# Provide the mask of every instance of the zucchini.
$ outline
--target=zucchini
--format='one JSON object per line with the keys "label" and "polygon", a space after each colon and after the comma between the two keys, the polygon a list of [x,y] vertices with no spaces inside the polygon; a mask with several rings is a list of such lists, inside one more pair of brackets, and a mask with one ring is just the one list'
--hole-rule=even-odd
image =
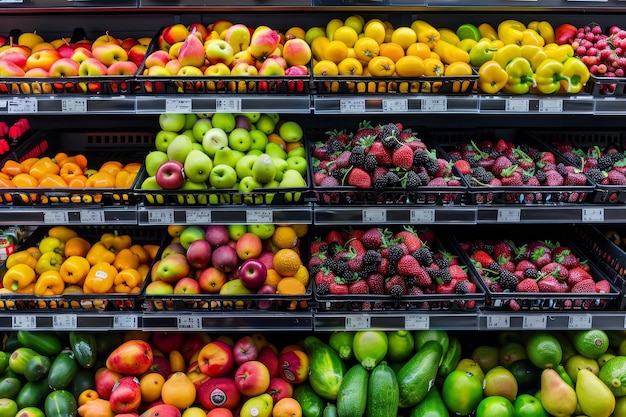
{"label": "zucchini", "polygon": [[398,415],[399,393],[398,381],[392,369],[383,361],[372,370],[368,383],[367,396],[367,417],[395,417]]}
{"label": "zucchini", "polygon": [[435,385],[418,404],[412,409],[409,417],[449,417],[450,413],[445,405],[437,387]]}
{"label": "zucchini", "polygon": [[96,362],[97,346],[95,334],[85,332],[71,331],[69,335],[69,340],[71,349],[74,353],[74,357],[78,364],[84,368],[92,368]]}
{"label": "zucchini", "polygon": [[367,392],[369,377],[369,372],[359,364],[355,364],[345,373],[338,391],[336,402],[338,417],[362,417],[366,411],[367,403]]}
{"label": "zucchini", "polygon": [[341,359],[346,360],[351,360],[353,356],[352,345],[353,347],[354,332],[344,331],[342,332],[338,332],[332,333],[329,337],[329,344],[339,355]]}
{"label": "zucchini", "polygon": [[44,411],[47,417],[78,417],[77,408],[77,402],[74,396],[69,392],[65,390],[57,390],[49,393],[46,397],[44,403]]}
{"label": "zucchini", "polygon": [[35,382],[40,380],[47,376],[51,365],[50,359],[45,356],[39,355],[30,359],[26,364],[24,371],[24,376],[27,381],[31,381]]}
{"label": "zucchini", "polygon": [[17,339],[21,345],[32,349],[42,355],[51,357],[55,356],[61,352],[62,347],[60,339],[55,334],[48,332],[38,332],[23,330],[19,330],[17,333]]}
{"label": "zucchini", "polygon": [[65,349],[55,357],[51,365],[48,375],[48,383],[50,388],[54,390],[62,390],[69,386],[72,380],[80,367],[74,358],[73,352],[69,349]]}
{"label": "zucchini", "polygon": [[50,390],[48,386],[48,382],[46,378],[37,382],[28,382],[22,387],[17,396],[16,401],[19,408],[32,407],[41,407],[44,403],[44,401]]}
{"label": "zucchini", "polygon": [[439,367],[438,372],[438,376],[444,377],[448,375],[451,371],[455,369],[461,357],[461,352],[462,348],[459,339],[455,336],[451,336],[448,349],[443,358]]}
{"label": "zucchini", "polygon": [[323,417],[338,417],[336,405],[331,403],[328,403],[324,408],[323,413]]}
{"label": "zucchini", "polygon": [[323,398],[327,400],[336,400],[340,385],[343,377],[346,371],[346,367],[336,351],[332,349],[329,345],[322,341],[316,336],[311,335],[306,337],[304,341],[304,346],[309,357],[309,365],[310,369],[309,376],[309,382],[314,391]]}
{"label": "zucchini", "polygon": [[400,370],[397,376],[399,388],[399,406],[404,408],[414,406],[423,399],[434,384],[440,362],[443,354],[442,347],[439,341],[429,340],[423,344],[421,348]]}

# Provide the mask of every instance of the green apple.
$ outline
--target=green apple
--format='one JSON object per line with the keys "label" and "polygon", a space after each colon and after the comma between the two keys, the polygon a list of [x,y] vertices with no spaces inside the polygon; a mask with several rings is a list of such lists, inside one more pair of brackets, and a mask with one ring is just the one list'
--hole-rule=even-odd
{"label": "green apple", "polygon": [[186,129],[188,130],[183,130],[180,134],[188,137],[193,141],[191,142],[195,142],[195,140],[192,129]]}
{"label": "green apple", "polygon": [[262,184],[256,180],[256,179],[251,176],[248,176],[241,179],[238,186],[238,190],[243,193],[250,193],[254,190],[257,189],[262,188]]}
{"label": "green apple", "polygon": [[273,118],[266,114],[262,114],[259,119],[255,124],[255,128],[261,131],[267,135],[273,133],[276,125],[276,123]]}
{"label": "green apple", "polygon": [[155,146],[158,151],[166,152],[168,146],[174,138],[179,135],[175,132],[161,130],[156,134],[155,139]]}
{"label": "green apple", "polygon": [[260,150],[255,149],[251,150],[249,150],[249,151],[245,153],[248,155],[254,155],[259,156],[263,154],[264,153]]}
{"label": "green apple", "polygon": [[264,151],[266,146],[268,142],[268,138],[265,133],[257,129],[252,129],[249,133],[251,140],[251,144],[250,149],[253,150],[257,149],[263,151]]}
{"label": "green apple", "polygon": [[213,168],[209,176],[209,184],[217,189],[225,189],[232,188],[237,181],[237,174],[234,168],[230,166],[223,164],[213,166]]}
{"label": "green apple", "polygon": [[247,113],[242,113],[243,116],[247,117],[250,121],[252,123],[256,123],[259,119],[261,115],[261,113],[257,112],[245,112]]}
{"label": "green apple", "polygon": [[227,228],[230,239],[236,241],[247,232],[247,226],[244,224],[230,224],[232,225],[227,225]]}
{"label": "green apple", "polygon": [[206,153],[201,143],[200,143],[193,141],[192,144],[192,150],[194,149],[200,151],[204,153]]}
{"label": "green apple", "polygon": [[303,130],[301,126],[297,122],[291,121],[285,121],[280,125],[279,130],[279,134],[282,139],[286,142],[290,143],[291,142],[297,142],[303,139]]}
{"label": "green apple", "polygon": [[192,225],[187,227],[180,233],[180,243],[184,249],[188,249],[191,243],[196,240],[201,240],[205,239],[205,230],[199,226]]}
{"label": "green apple", "polygon": [[190,151],[192,150],[192,140],[188,136],[182,135],[178,135],[169,145],[166,152],[170,160],[175,160],[181,163],[184,163],[185,159]]}
{"label": "green apple", "polygon": [[275,158],[281,159],[285,159],[287,158],[287,154],[282,148],[280,145],[273,142],[269,142],[266,146],[265,151],[265,153]]}
{"label": "green apple", "polygon": [[277,125],[280,120],[280,115],[277,113],[266,113],[266,115],[270,117],[274,122]]}
{"label": "green apple", "polygon": [[269,224],[255,223],[256,224],[251,224],[247,226],[248,232],[252,233],[261,239],[267,239],[271,238],[274,233],[275,229],[275,225],[270,223]]}
{"label": "green apple", "polygon": [[230,148],[244,152],[248,151],[250,148],[252,143],[249,131],[244,128],[234,128],[228,135],[228,142]]}
{"label": "green apple", "polygon": [[235,168],[236,173],[238,178],[241,179],[247,176],[253,176],[252,169],[255,162],[259,157],[255,155],[245,155],[236,163]]}
{"label": "green apple", "polygon": [[158,190],[162,189],[157,182],[155,177],[154,176],[150,176],[143,180],[141,185],[140,188],[146,190]]}
{"label": "green apple", "polygon": [[307,164],[306,159],[300,156],[291,156],[293,157],[288,157],[286,160],[288,168],[288,169],[292,169],[297,171],[304,177],[306,174]]}
{"label": "green apple", "polygon": [[192,181],[200,183],[205,182],[209,177],[213,164],[211,158],[205,153],[203,151],[192,149],[188,154],[184,162],[184,170],[186,178]]}
{"label": "green apple", "polygon": [[273,162],[276,169],[275,180],[277,181],[281,181],[283,177],[284,173],[288,168],[287,161],[284,159],[276,158],[272,157]]}
{"label": "green apple", "polygon": [[236,124],[235,117],[232,113],[215,113],[211,119],[211,122],[214,127],[222,128],[221,129],[228,133],[235,129]]}
{"label": "green apple", "polygon": [[218,149],[224,147],[228,147],[228,135],[222,128],[214,127],[205,132],[202,140],[202,144],[205,151],[209,156],[214,156]]}
{"label": "green apple", "polygon": [[306,157],[306,152],[304,147],[303,146],[299,146],[292,149],[287,152],[287,158],[294,156]]}
{"label": "green apple", "polygon": [[189,113],[185,114],[185,124],[183,128],[185,130],[190,130],[194,127],[193,126],[198,119],[197,115],[193,113]]}
{"label": "green apple", "polygon": [[[196,182],[186,179],[180,189],[190,191],[190,192],[179,194],[177,194],[177,200],[179,204],[196,205],[194,204],[206,205],[208,201],[207,194],[201,191],[209,189],[206,183],[200,183]],[[194,193],[191,191],[199,191],[199,193]]]}
{"label": "green apple", "polygon": [[235,168],[236,161],[235,156],[231,148],[227,146],[219,149],[217,151],[213,157],[213,161],[214,165],[225,164]]}
{"label": "green apple", "polygon": [[194,136],[194,140],[199,143],[202,143],[204,135],[207,131],[213,127],[210,119],[206,118],[200,118],[193,124],[192,131]]}
{"label": "green apple", "polygon": [[162,130],[173,132],[179,132],[185,128],[186,120],[186,114],[167,113],[159,115],[159,124]]}
{"label": "green apple", "polygon": [[254,163],[252,167],[252,174],[255,180],[261,183],[266,183],[271,181],[275,178],[276,174],[276,168],[273,162],[273,158],[267,154],[263,154],[258,156]]}
{"label": "green apple", "polygon": [[149,176],[154,176],[158,168],[164,163],[168,161],[168,157],[166,153],[162,151],[156,150],[150,152],[146,155],[145,160],[146,171]]}
{"label": "green apple", "polygon": [[[306,182],[302,176],[298,171],[291,169],[287,169],[284,173],[282,179],[279,184],[279,188],[302,188],[306,186]],[[293,201],[299,201],[301,196],[301,192],[286,192],[284,195],[285,202],[289,203]]]}
{"label": "green apple", "polygon": [[[240,160],[242,157],[246,155],[246,153],[240,151],[234,150],[232,152],[234,156],[235,160],[235,165],[236,163],[236,162]],[[233,166],[234,168],[234,165]]]}

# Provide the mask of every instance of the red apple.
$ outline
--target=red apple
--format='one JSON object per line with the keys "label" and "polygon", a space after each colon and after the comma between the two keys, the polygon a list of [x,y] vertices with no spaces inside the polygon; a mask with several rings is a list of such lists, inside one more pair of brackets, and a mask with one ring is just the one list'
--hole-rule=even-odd
{"label": "red apple", "polygon": [[281,353],[279,356],[279,376],[293,384],[297,384],[303,382],[308,378],[309,366],[309,362],[307,354],[303,350],[294,349]]}
{"label": "red apple", "polygon": [[267,269],[264,263],[257,259],[251,258],[246,260],[240,265],[238,274],[243,286],[249,289],[256,289],[261,287],[267,278]]}
{"label": "red apple", "polygon": [[149,372],[156,372],[161,374],[166,380],[171,373],[171,368],[170,364],[168,360],[165,356],[159,355],[154,355],[152,363],[149,368]]}
{"label": "red apple", "polygon": [[205,409],[210,410],[217,408],[225,408],[233,411],[238,405],[241,398],[241,394],[237,388],[234,380],[230,377],[218,377],[212,378],[201,384],[197,389],[197,397],[200,403]]}
{"label": "red apple", "polygon": [[211,262],[214,267],[223,272],[229,273],[237,268],[238,260],[237,254],[234,248],[228,245],[224,245],[216,248],[212,253]]}
{"label": "red apple", "polygon": [[172,242],[164,248],[161,254],[161,259],[165,259],[168,255],[176,253],[184,255],[186,254],[186,250],[185,250],[180,242]]}
{"label": "red apple", "polygon": [[167,404],[155,404],[145,410],[139,417],[181,417],[181,412],[175,406]]}
{"label": "red apple", "polygon": [[254,360],[242,363],[237,369],[234,377],[236,385],[239,390],[244,396],[253,397],[266,392],[269,387],[271,377],[267,368],[262,362]]}
{"label": "red apple", "polygon": [[175,350],[179,350],[182,346],[186,338],[185,334],[181,332],[168,332],[158,331],[152,333],[150,343],[159,351],[164,354],[168,354]]}
{"label": "red apple", "polygon": [[255,234],[251,232],[245,232],[236,242],[236,247],[235,247],[237,254],[240,259],[245,260],[253,258],[257,258],[261,253],[263,247],[261,239]]}
{"label": "red apple", "polygon": [[124,376],[113,386],[109,401],[110,405],[113,412],[118,414],[123,413],[128,413],[136,411],[139,407],[141,403],[141,390],[139,381],[136,377],[130,376]]}
{"label": "red apple", "polygon": [[274,253],[270,251],[263,251],[259,256],[257,259],[261,261],[265,265],[266,269],[273,269],[274,267],[273,263]]}
{"label": "red apple", "polygon": [[203,292],[210,294],[217,294],[225,283],[228,281],[227,275],[222,271],[214,267],[208,267],[200,272],[198,278],[198,282]]}
{"label": "red apple", "polygon": [[151,365],[153,360],[153,353],[149,344],[143,340],[133,339],[123,343],[110,353],[106,360],[106,367],[113,371],[128,375],[139,375],[147,371]]}
{"label": "red apple", "polygon": [[121,373],[113,371],[105,367],[102,367],[97,370],[94,376],[94,380],[96,389],[100,398],[109,399],[112,390],[114,386],[123,376]]}
{"label": "red apple", "polygon": [[183,342],[179,349],[184,358],[186,363],[189,363],[193,355],[201,349],[206,343],[204,338],[197,333],[187,333]]}
{"label": "red apple", "polygon": [[205,235],[205,239],[214,247],[221,246],[227,244],[230,239],[227,227],[223,225],[209,225],[206,229]]}
{"label": "red apple", "polygon": [[268,344],[260,348],[257,358],[257,360],[265,364],[268,369],[270,373],[270,377],[275,378],[273,377],[279,376],[279,366],[278,357],[277,353],[272,345]]}
{"label": "red apple", "polygon": [[164,189],[179,189],[184,183],[183,165],[181,162],[174,160],[169,160],[161,165],[156,171],[155,178],[159,186]]}
{"label": "red apple", "polygon": [[181,295],[189,294],[187,295],[201,294],[202,291],[197,280],[193,278],[189,277],[183,277],[175,284],[174,289],[174,294],[183,294]]}
{"label": "red apple", "polygon": [[245,362],[257,359],[258,353],[258,349],[256,345],[250,336],[246,335],[238,339],[235,343],[233,347],[233,354],[234,360],[237,365],[240,365]]}
{"label": "red apple", "polygon": [[206,268],[209,264],[211,260],[212,247],[210,243],[204,239],[192,241],[186,252],[186,256],[189,263],[194,269],[201,269]]}
{"label": "red apple", "polygon": [[281,399],[288,397],[292,397],[293,393],[293,388],[292,384],[282,378],[278,377],[274,377],[270,379],[270,384],[267,392],[272,397],[274,404]]}

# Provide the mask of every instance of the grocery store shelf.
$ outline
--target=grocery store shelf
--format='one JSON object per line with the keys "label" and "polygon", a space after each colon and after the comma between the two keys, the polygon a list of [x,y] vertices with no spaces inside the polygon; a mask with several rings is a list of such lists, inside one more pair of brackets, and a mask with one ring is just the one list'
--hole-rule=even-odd
{"label": "grocery store shelf", "polygon": [[160,331],[182,330],[189,331],[199,330],[236,331],[271,331],[290,330],[311,331],[313,327],[313,318],[311,312],[268,312],[255,310],[253,311],[232,311],[221,313],[201,314],[196,312],[190,313],[169,314],[164,312],[146,313],[142,317],[143,330]]}
{"label": "grocery store shelf", "polygon": [[196,224],[231,224],[235,223],[242,224],[269,223],[311,224],[313,219],[312,205],[290,207],[286,206],[279,207],[267,206],[230,207],[226,206],[219,207],[195,206],[187,207],[183,206],[167,207],[139,206],[138,211],[138,225],[145,225]]}
{"label": "grocery store shelf", "polygon": [[562,97],[556,96],[541,97],[535,96],[480,96],[479,102],[480,114],[486,114],[495,113],[499,114],[506,113],[517,113],[526,115],[533,114],[595,114],[597,103],[604,103],[606,98],[595,98],[590,95],[575,95]]}
{"label": "grocery store shelf", "polygon": [[316,313],[314,329],[318,331],[359,330],[373,329],[378,330],[392,330],[403,329],[410,330],[433,329],[460,330],[477,330],[477,312],[471,313],[441,313],[418,311],[412,312],[390,311],[388,312],[320,313]]}
{"label": "grocery store shelf", "polygon": [[76,96],[72,95],[43,95],[31,96],[28,95],[24,96],[18,96],[8,97],[0,99],[0,115],[7,115],[60,114],[64,115],[89,114],[135,114],[135,97],[125,96],[92,96],[80,95]]}
{"label": "grocery store shelf", "polygon": [[0,328],[4,330],[16,330],[20,329],[37,330],[74,330],[74,329],[99,331],[110,330],[137,330],[142,328],[142,313],[136,313],[117,312],[113,313],[109,312],[95,314],[89,313],[60,313],[48,310],[37,311],[35,315],[31,312],[27,313],[15,312],[0,315]]}
{"label": "grocery store shelf", "polygon": [[607,330],[620,330],[626,328],[625,320],[626,316],[623,311],[595,311],[559,312],[483,312],[478,316],[478,330],[578,330],[595,328]]}
{"label": "grocery store shelf", "polygon": [[136,114],[186,113],[239,112],[265,112],[269,109],[279,113],[310,113],[310,96],[306,94],[294,94],[288,95],[270,94],[266,95],[256,94],[239,95],[235,94],[205,94],[194,96],[182,95],[168,96],[136,96]]}
{"label": "grocery store shelf", "polygon": [[395,205],[388,207],[382,206],[354,207],[316,206],[313,211],[314,223],[320,225],[373,224],[378,224],[382,223],[391,224],[475,224],[477,211],[475,207],[439,206],[416,206],[404,207]]}
{"label": "grocery store shelf", "polygon": [[316,114],[339,114],[414,113],[479,113],[479,96],[475,95],[463,96],[431,95],[403,94],[390,94],[388,95],[342,95],[326,96],[314,95],[313,100],[313,107]]}
{"label": "grocery store shelf", "polygon": [[0,224],[42,225],[47,224],[84,225],[105,224],[128,225],[137,225],[137,208],[133,206],[106,207],[86,205],[81,205],[77,207],[69,207],[65,206],[61,207],[46,206],[18,207],[3,207],[0,211]]}

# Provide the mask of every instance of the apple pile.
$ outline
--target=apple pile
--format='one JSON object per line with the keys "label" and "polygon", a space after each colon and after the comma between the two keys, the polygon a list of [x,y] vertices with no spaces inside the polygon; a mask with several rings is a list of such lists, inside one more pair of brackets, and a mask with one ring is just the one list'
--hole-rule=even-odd
{"label": "apple pile", "polygon": [[307,66],[311,58],[311,49],[303,37],[297,37],[289,32],[286,36],[275,29],[265,26],[251,27],[241,23],[235,23],[225,20],[220,20],[206,26],[199,23],[187,25],[178,23],[164,28],[158,37],[157,50],[149,54],[145,59],[143,75],[150,76],[283,76],[303,76],[309,73]]}
{"label": "apple pile", "polygon": [[[185,295],[208,294],[228,296],[247,294],[259,294],[296,296],[305,294],[309,279],[308,270],[300,260],[299,249],[301,239],[307,232],[306,224],[294,226],[267,224],[249,224],[251,225],[168,226],[168,232],[173,239],[162,251],[160,257],[153,264],[148,285],[145,290],[146,295],[159,295],[176,294]],[[270,299],[258,301],[256,307],[264,310],[275,306]],[[296,308],[296,303],[287,307]],[[292,263],[287,263],[284,259],[290,259]]]}
{"label": "apple pile", "polygon": [[[160,114],[159,121],[161,129],[154,140],[156,149],[148,153],[145,159],[147,178],[142,180],[141,190],[186,190],[191,193],[200,193],[197,197],[192,194],[177,196],[178,203],[197,204],[244,203],[253,204],[272,203],[275,193],[259,193],[259,190],[280,188],[289,189],[306,187],[307,162],[303,145],[303,130],[297,122],[281,120],[278,114],[247,113],[243,114],[217,113],[211,116],[200,114]],[[284,192],[284,202],[298,202],[303,194],[299,192]],[[210,194],[205,190],[237,190],[243,195]],[[163,202],[162,196],[157,196],[155,202]]]}

